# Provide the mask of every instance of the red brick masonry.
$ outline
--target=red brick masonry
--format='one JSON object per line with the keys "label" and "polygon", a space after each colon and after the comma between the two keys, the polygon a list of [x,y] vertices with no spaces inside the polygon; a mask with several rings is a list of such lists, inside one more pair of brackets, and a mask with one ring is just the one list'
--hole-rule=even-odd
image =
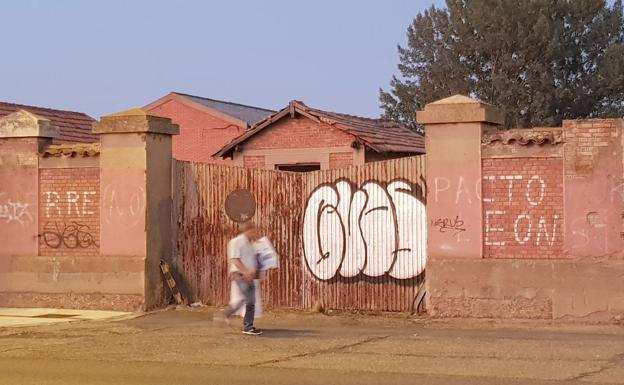
{"label": "red brick masonry", "polygon": [[563,224],[563,160],[559,158],[508,158],[504,159],[486,159],[482,160],[483,183],[484,258],[560,258],[563,254],[564,229]]}
{"label": "red brick masonry", "polygon": [[99,255],[100,211],[100,184],[98,168],[62,168],[58,169],[40,169],[39,219],[39,255],[46,256],[74,256]]}

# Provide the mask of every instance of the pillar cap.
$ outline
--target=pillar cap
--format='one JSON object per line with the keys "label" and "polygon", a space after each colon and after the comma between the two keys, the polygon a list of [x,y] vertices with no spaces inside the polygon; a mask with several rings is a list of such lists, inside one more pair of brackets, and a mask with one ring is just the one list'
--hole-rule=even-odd
{"label": "pillar cap", "polygon": [[52,125],[49,119],[44,118],[22,109],[21,109],[10,114],[0,118],[0,138],[36,137],[49,138],[53,138],[59,135],[59,131],[58,127]]}
{"label": "pillar cap", "polygon": [[173,124],[170,118],[154,115],[140,108],[136,108],[103,116],[102,116],[99,122],[94,122],[92,132],[99,134],[128,133],[152,133],[174,135],[179,134],[179,125]]}
{"label": "pillar cap", "polygon": [[429,124],[452,123],[467,123],[471,122],[496,124],[500,125],[504,123],[504,115],[501,110],[487,103],[459,94],[452,96],[427,104],[423,110],[417,112],[417,123],[426,125]]}

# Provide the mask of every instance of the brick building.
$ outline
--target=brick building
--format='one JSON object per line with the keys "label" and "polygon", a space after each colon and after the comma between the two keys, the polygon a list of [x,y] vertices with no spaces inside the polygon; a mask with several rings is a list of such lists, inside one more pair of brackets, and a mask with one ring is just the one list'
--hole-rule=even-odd
{"label": "brick building", "polygon": [[212,158],[211,155],[247,129],[274,112],[267,109],[201,97],[176,92],[172,92],[145,106],[144,109],[156,115],[167,117],[180,126],[180,135],[175,136],[173,140],[173,157],[179,160],[226,164],[230,161]]}
{"label": "brick building", "polygon": [[257,123],[248,131],[237,137],[213,155],[217,157],[233,160],[234,164],[241,166],[303,172],[324,169],[330,169],[425,153],[424,139],[422,135],[390,121],[360,117],[310,108],[300,101],[291,101],[288,106]]}
{"label": "brick building", "polygon": [[91,143],[99,141],[99,137],[91,132],[92,124],[95,120],[88,115],[80,112],[67,111],[12,103],[0,102],[0,118],[21,110],[27,111],[40,117],[49,120],[51,125],[59,128],[59,135],[52,140],[53,144],[66,143]]}

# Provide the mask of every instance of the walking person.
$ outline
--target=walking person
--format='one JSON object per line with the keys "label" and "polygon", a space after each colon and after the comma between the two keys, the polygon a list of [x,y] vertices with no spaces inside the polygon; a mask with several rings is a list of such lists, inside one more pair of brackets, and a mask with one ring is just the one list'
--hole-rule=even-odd
{"label": "walking person", "polygon": [[255,328],[254,324],[256,295],[256,287],[254,280],[259,277],[259,268],[258,261],[254,244],[261,236],[257,227],[252,222],[246,222],[241,225],[239,235],[228,242],[228,252],[229,272],[230,276],[242,294],[243,299],[232,305],[228,306],[223,315],[227,321],[234,314],[244,305],[245,307],[245,314],[243,318],[243,326],[242,333],[249,335],[262,335],[261,331]]}

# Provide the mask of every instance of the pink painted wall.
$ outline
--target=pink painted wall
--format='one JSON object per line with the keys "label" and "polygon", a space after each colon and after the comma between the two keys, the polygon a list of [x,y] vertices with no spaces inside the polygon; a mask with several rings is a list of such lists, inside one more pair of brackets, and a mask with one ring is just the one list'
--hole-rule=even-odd
{"label": "pink painted wall", "polygon": [[0,177],[4,182],[0,190],[0,306],[23,307],[56,307],[129,310],[149,309],[161,304],[165,296],[159,265],[160,260],[171,258],[171,162],[172,158],[171,135],[178,131],[169,119],[151,116],[140,110],[106,116],[98,123],[101,135],[99,145],[73,146],[50,146],[51,140],[33,135],[43,131],[40,120],[7,117],[0,133]]}
{"label": "pink painted wall", "polygon": [[38,213],[38,161],[37,154],[39,138],[5,138],[0,140],[0,181],[0,231],[0,268],[7,260],[2,256],[17,255],[37,255],[38,235],[37,223]]}
{"label": "pink painted wall", "polygon": [[600,257],[624,258],[624,168],[622,119],[586,120],[564,121],[562,128],[543,128],[516,130],[500,133],[497,140],[495,131],[488,129],[488,140],[482,143],[482,130],[477,123],[442,123],[427,125],[427,175],[428,181],[429,257],[546,258]]}
{"label": "pink painted wall", "polygon": [[622,131],[624,122],[620,119],[564,121],[563,126],[565,138],[565,216],[566,230],[565,251],[566,255],[578,257],[622,257],[624,253],[624,179]]}
{"label": "pink painted wall", "polygon": [[481,168],[480,143],[481,123],[458,123],[456,124],[437,124],[427,128],[426,134],[428,195],[427,196],[427,211],[429,224],[428,235],[428,258],[444,257],[478,258],[482,256],[481,241],[482,237]]}
{"label": "pink painted wall", "polygon": [[624,207],[623,119],[564,121],[562,128],[542,128],[506,131],[469,129],[470,124],[452,122],[450,116],[462,121],[477,116],[479,105],[461,97],[453,97],[426,107],[422,117],[426,126],[429,236],[427,274],[427,305],[429,314],[442,317],[513,318],[578,320],[594,322],[616,322],[624,316]]}

